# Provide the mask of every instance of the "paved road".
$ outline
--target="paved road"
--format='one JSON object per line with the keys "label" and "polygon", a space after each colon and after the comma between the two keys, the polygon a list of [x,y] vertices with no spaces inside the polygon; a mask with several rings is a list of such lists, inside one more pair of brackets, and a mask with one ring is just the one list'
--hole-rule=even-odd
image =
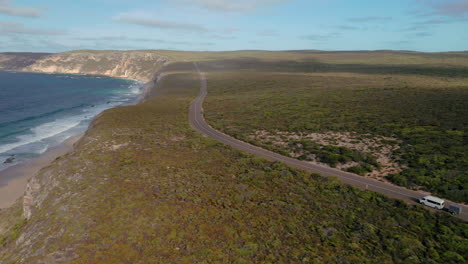
{"label": "paved road", "polygon": [[[200,76],[201,86],[199,95],[192,103],[190,107],[189,120],[192,127],[196,130],[223,143],[231,146],[236,149],[260,156],[272,161],[278,161],[286,163],[290,166],[327,176],[336,176],[342,183],[351,185],[356,187],[381,193],[387,196],[407,201],[412,204],[416,204],[418,199],[428,194],[419,192],[371,179],[329,167],[312,164],[275,153],[238,140],[219,131],[214,129],[206,123],[203,113],[203,104],[204,100],[207,95],[207,82],[205,73],[201,72],[198,65],[195,62],[195,66]],[[459,217],[468,222],[468,207],[461,205],[463,207],[461,216]],[[452,203],[446,200],[446,204],[452,204]]]}

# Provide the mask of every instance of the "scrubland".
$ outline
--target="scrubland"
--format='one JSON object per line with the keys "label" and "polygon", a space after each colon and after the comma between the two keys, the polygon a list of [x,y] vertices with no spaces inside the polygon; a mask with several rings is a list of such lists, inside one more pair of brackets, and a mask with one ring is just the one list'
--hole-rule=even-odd
{"label": "scrubland", "polygon": [[[41,187],[36,191],[30,219],[22,219],[22,203],[0,212],[0,260],[4,263],[464,263],[468,258],[467,224],[443,212],[437,213],[374,193],[339,184],[336,180],[290,168],[283,164],[267,161],[229,148],[192,130],[188,124],[188,109],[199,88],[199,79],[191,63],[177,62],[166,66],[153,97],[140,104],[107,110],[98,117],[73,152],[61,157],[34,178]],[[237,137],[246,138],[253,132],[262,129],[269,131],[318,131],[358,129],[357,133],[394,134],[392,125],[371,132],[370,126],[393,118],[383,114],[382,105],[401,115],[394,117],[401,125],[409,127],[408,136],[416,130],[407,124],[420,120],[412,115],[402,121],[398,118],[412,112],[406,107],[391,106],[390,99],[428,109],[407,97],[418,91],[428,92],[425,100],[436,100],[432,94],[439,90],[447,92],[443,97],[456,103],[460,95],[451,97],[453,89],[427,88],[405,93],[399,82],[376,76],[370,79],[365,75],[347,74],[262,72],[251,69],[217,72],[211,67],[218,62],[206,60],[201,66],[208,71],[209,98],[205,108],[206,116],[211,124]],[[359,118],[361,100],[369,104],[374,112]],[[386,90],[378,84],[388,82],[395,84],[395,90]],[[429,112],[427,120],[435,120]],[[342,101],[354,103],[342,105]]]}

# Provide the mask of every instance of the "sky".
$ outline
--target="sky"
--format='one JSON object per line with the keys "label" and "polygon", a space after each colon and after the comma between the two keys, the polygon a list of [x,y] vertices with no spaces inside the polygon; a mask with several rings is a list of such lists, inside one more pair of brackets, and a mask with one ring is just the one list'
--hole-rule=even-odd
{"label": "sky", "polygon": [[423,51],[427,52],[468,50],[468,0],[259,0],[65,0],[0,0],[0,51],[60,52],[81,49],[113,50],[156,49],[209,51],[258,49],[265,50],[379,50],[386,49]]}

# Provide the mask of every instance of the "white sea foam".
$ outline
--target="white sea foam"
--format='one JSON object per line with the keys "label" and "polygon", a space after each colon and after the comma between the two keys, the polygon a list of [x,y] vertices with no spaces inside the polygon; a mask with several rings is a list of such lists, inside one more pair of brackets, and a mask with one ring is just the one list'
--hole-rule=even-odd
{"label": "white sea foam", "polygon": [[52,122],[42,124],[38,126],[31,129],[29,134],[18,136],[16,142],[0,146],[0,153],[8,152],[22,146],[43,140],[54,136],[64,132],[70,129],[79,125],[82,120],[85,120],[83,115],[77,116],[56,120]]}
{"label": "white sea foam", "polygon": [[135,86],[131,86],[130,88],[130,92],[131,94],[135,94],[136,95],[141,93],[141,87],[139,86],[133,85]]}
{"label": "white sea foam", "polygon": [[38,149],[38,154],[43,154],[44,153],[48,150],[48,146],[43,146],[39,151]]}
{"label": "white sea foam", "polygon": [[141,94],[141,93],[143,89],[145,84],[142,82],[137,82],[133,84],[128,88],[130,88],[130,92],[131,94],[136,95]]}
{"label": "white sea foam", "polygon": [[[44,141],[60,135],[70,130],[79,126],[83,122],[91,119],[101,112],[111,107],[115,106],[115,104],[110,104],[106,105],[100,105],[83,109],[82,114],[66,117],[31,128],[28,134],[22,135],[16,137],[16,142],[4,145],[0,145],[0,153],[9,152],[21,147],[34,143]],[[40,154],[46,151],[49,145],[45,143],[45,146],[31,146],[34,150],[32,152]],[[71,136],[65,134],[65,138]],[[50,141],[56,141],[54,140],[47,140]],[[39,147],[40,150],[36,150]]]}

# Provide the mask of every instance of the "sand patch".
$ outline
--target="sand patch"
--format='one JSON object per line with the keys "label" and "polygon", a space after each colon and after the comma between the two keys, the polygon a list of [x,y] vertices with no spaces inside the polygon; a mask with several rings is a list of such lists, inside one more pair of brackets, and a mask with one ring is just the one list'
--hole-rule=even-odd
{"label": "sand patch", "polygon": [[[400,148],[401,141],[395,138],[389,137],[376,137],[369,134],[360,134],[349,132],[304,133],[290,132],[284,132],[280,131],[273,133],[266,131],[257,131],[249,138],[263,143],[272,144],[288,151],[289,155],[296,158],[306,155],[307,159],[312,163],[319,164],[324,164],[319,162],[316,156],[307,152],[300,144],[294,144],[294,142],[307,139],[322,146],[331,146],[342,147],[353,150],[372,155],[377,161],[381,168],[376,168],[363,176],[381,180],[385,180],[386,175],[399,173],[405,167],[397,162],[397,158],[394,153]],[[344,170],[359,165],[357,162],[351,161],[349,162],[336,164],[336,168]]]}

